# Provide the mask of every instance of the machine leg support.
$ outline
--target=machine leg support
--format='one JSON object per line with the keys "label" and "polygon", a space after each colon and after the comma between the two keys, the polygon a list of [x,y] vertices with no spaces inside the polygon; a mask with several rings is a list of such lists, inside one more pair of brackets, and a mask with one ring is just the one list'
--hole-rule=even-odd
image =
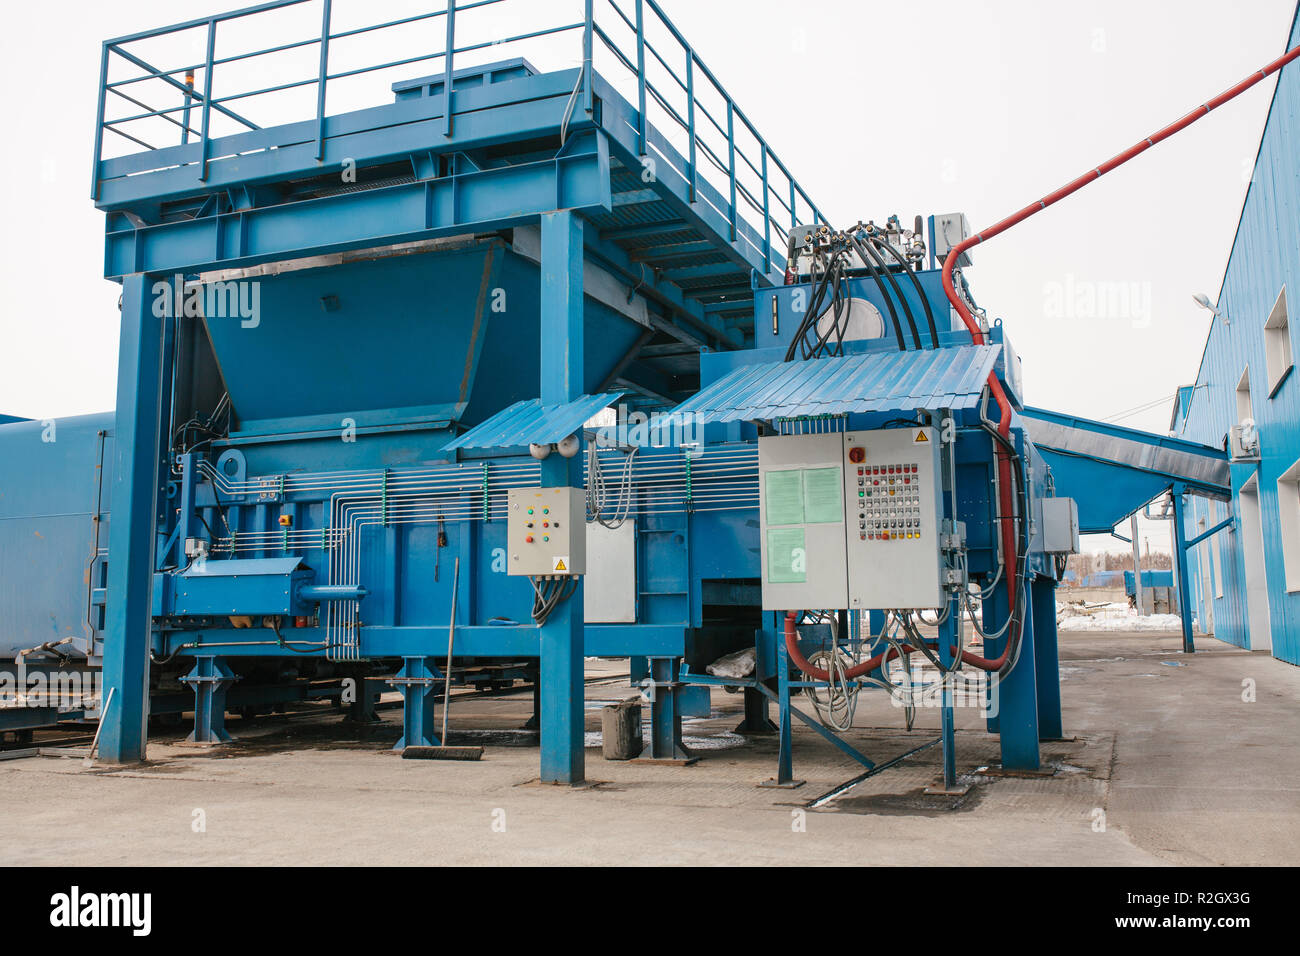
{"label": "machine leg support", "polygon": [[769,714],[769,702],[767,697],[757,690],[746,688],[743,690],[744,700],[744,719],[736,728],[735,733],[755,735],[768,735],[777,733],[779,729],[776,723],[771,720]]}
{"label": "machine leg support", "polygon": [[225,727],[226,698],[229,687],[238,679],[222,658],[213,656],[202,656],[195,659],[194,669],[181,680],[193,689],[195,696],[195,728],[187,740],[192,743],[214,745],[228,742],[233,739]]}
{"label": "machine leg support", "polygon": [[778,703],[778,765],[776,777],[759,784],[759,786],[786,789],[794,789],[803,785],[805,781],[795,779],[793,774],[791,694],[790,689],[790,664],[783,638],[778,630],[775,642],[778,683],[777,695]]}
{"label": "machine leg support", "polygon": [[536,731],[540,730],[541,722],[541,691],[540,674],[533,674],[533,685],[532,700],[533,712],[522,728],[528,731]]}
{"label": "machine leg support", "polygon": [[440,746],[441,742],[436,735],[434,704],[436,693],[443,684],[432,658],[422,657],[405,657],[400,671],[389,683],[403,693],[403,735],[393,748],[399,752],[409,746]]}
{"label": "machine leg support", "polygon": [[679,662],[677,658],[654,657],[649,659],[650,679],[644,686],[649,696],[651,711],[651,731],[649,752],[639,759],[683,765],[687,765],[699,760],[687,751],[681,740],[681,711],[679,693],[683,685],[679,681]]}
{"label": "machine leg support", "polygon": [[[949,793],[959,792],[956,770],[954,696],[950,686],[945,685],[942,692],[941,709],[941,728],[943,775],[942,792]],[[957,627],[960,621],[961,610],[957,602],[952,601],[946,621],[939,630],[939,658],[945,667],[951,667],[954,659],[953,651],[957,638]]]}
{"label": "machine leg support", "polygon": [[381,722],[377,708],[381,693],[377,681],[367,680],[370,673],[370,665],[360,665],[347,668],[345,674],[345,680],[351,680],[350,694],[345,689],[344,702],[347,707],[346,722],[365,725],[373,725]]}
{"label": "machine leg support", "polygon": [[1033,584],[1033,626],[1034,658],[1036,667],[1038,727],[1040,740],[1057,740],[1063,737],[1060,690],[1058,643],[1056,620],[1055,581],[1044,578]]}
{"label": "machine leg support", "polygon": [[[997,722],[1001,740],[1002,770],[1035,771],[1040,769],[1038,704],[1037,685],[1038,679],[1035,650],[1033,601],[1039,588],[1034,586],[1027,589],[1026,599],[1030,605],[1024,608],[1025,628],[1018,659],[1013,669],[998,681],[996,702],[998,706]],[[1051,609],[1054,617],[1055,608],[1054,603]]]}

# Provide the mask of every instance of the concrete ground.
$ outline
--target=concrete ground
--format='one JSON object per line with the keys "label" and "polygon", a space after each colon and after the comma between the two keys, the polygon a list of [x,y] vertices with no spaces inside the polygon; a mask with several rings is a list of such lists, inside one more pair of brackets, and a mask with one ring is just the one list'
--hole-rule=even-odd
{"label": "concrete ground", "polygon": [[[181,736],[154,737],[147,766],[84,769],[80,760],[46,756],[0,762],[0,864],[420,864],[765,864],[825,862],[868,864],[1293,864],[1300,861],[1300,751],[1295,744],[1300,669],[1203,638],[1195,656],[1181,656],[1177,634],[1062,634],[1061,669],[1065,728],[1074,740],[1043,745],[1052,775],[1033,778],[996,775],[997,746],[973,711],[958,711],[958,768],[972,789],[962,798],[926,796],[939,771],[939,748],[927,750],[812,811],[805,804],[858,773],[857,765],[796,723],[795,774],[808,782],[796,791],[756,787],[775,772],[776,743],[771,737],[736,738],[741,697],[714,690],[712,717],[688,722],[685,734],[705,758],[689,768],[606,762],[598,748],[586,750],[588,789],[538,786],[536,747],[490,746],[481,763],[403,761],[385,750],[398,736],[399,711],[387,710],[383,727],[350,730],[335,714],[229,722],[239,741],[221,750],[202,751],[180,745]],[[921,709],[912,733],[883,694],[863,694],[850,740],[879,763],[934,737],[939,712]],[[498,697],[454,697],[452,729],[517,728],[530,716],[531,694]],[[602,704],[630,695],[621,662],[588,662],[588,730],[596,731]]]}

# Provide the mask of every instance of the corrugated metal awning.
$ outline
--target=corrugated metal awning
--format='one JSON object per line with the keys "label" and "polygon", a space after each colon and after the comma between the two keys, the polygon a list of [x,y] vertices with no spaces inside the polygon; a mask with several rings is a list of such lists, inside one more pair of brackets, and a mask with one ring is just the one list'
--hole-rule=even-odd
{"label": "corrugated metal awning", "polygon": [[964,409],[978,405],[983,388],[1001,353],[997,346],[971,345],[931,350],[868,353],[805,361],[766,363],[738,367],[673,410],[671,414],[697,416],[700,424],[837,414],[897,412],[909,414],[917,410]]}
{"label": "corrugated metal awning", "polygon": [[1231,464],[1228,454],[1222,449],[1079,417],[1027,407],[1021,413],[1027,421],[1030,438],[1038,448],[1149,473],[1185,483],[1210,496],[1231,497]]}
{"label": "corrugated metal awning", "polygon": [[494,415],[451,442],[445,449],[497,449],[523,447],[532,444],[549,444],[558,442],[578,431],[596,414],[619,400],[627,391],[618,391],[594,395],[585,395],[569,403],[543,406],[538,398],[521,401]]}

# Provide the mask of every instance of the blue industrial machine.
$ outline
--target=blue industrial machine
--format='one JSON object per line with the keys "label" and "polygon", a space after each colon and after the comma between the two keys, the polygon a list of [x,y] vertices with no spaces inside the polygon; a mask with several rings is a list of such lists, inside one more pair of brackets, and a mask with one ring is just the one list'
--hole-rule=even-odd
{"label": "blue industrial machine", "polygon": [[[341,0],[283,0],[105,43],[91,188],[106,217],[105,275],[122,286],[117,415],[60,422],[57,442],[41,443],[39,422],[0,425],[5,621],[16,626],[0,652],[55,673],[102,668],[102,687],[62,715],[102,717],[101,755],[114,762],[144,758],[149,713],[193,709],[196,741],[222,741],[226,710],[313,693],[313,679],[348,676],[405,694],[404,745],[438,743],[432,718],[455,606],[455,671],[495,661],[537,681],[543,780],[583,779],[583,656],[630,657],[652,703],[648,759],[685,763],[681,717],[711,685],[744,688],[747,731],[767,732],[774,702],[781,748],[775,785],[793,785],[791,718],[804,720],[871,771],[876,764],[841,738],[859,690],[911,688],[914,661],[930,669],[943,713],[946,782],[955,783],[951,700],[965,674],[979,673],[1007,768],[1036,769],[1040,740],[1061,736],[1053,590],[1081,523],[1059,473],[1075,460],[1063,438],[1050,468],[1023,407],[1019,360],[997,321],[974,340],[952,311],[936,260],[965,235],[962,216],[833,228],[653,0],[548,5],[543,23],[536,4],[461,1],[383,21]],[[413,53],[383,60],[357,44],[380,32],[419,31]],[[511,52],[541,43],[578,65],[542,72]],[[311,68],[257,88],[247,83],[290,53]],[[349,81],[384,77],[388,103],[350,92]],[[1015,408],[1001,433],[989,398],[994,381]],[[790,703],[804,693],[818,718]]]}

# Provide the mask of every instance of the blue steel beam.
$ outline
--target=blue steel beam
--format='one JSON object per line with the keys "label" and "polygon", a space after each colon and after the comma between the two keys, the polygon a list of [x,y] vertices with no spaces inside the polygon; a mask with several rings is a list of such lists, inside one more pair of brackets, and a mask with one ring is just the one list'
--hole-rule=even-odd
{"label": "blue steel beam", "polygon": [[[676,625],[588,625],[585,629],[584,655],[593,657],[682,656],[686,650],[685,627]],[[246,629],[214,628],[197,631],[174,631],[156,638],[158,656],[194,656],[206,650],[233,652],[236,645],[240,657],[284,656],[284,651],[274,639],[250,646]],[[471,625],[457,627],[455,636],[457,656],[518,658],[540,656],[539,630],[532,625],[515,627]],[[368,624],[362,631],[362,655],[368,659],[422,656],[430,649],[447,646],[447,626],[397,626]],[[319,628],[298,628],[284,633],[286,642],[294,643],[296,652],[325,655],[325,631]]]}
{"label": "blue steel beam", "polygon": [[[1024,631],[1019,647],[1019,657],[1011,671],[998,680],[998,712],[997,719],[1003,770],[1037,771],[1040,767],[1040,753],[1039,706],[1037,696],[1038,673],[1034,630],[1035,618],[1033,603],[1036,596],[1034,587],[1026,587],[1022,593],[1025,606],[1019,611],[1024,619]],[[986,647],[985,655],[994,653]],[[1003,603],[999,609],[1006,609]]]}
{"label": "blue steel beam", "polygon": [[224,268],[245,267],[289,257],[295,258],[499,228],[531,221],[545,211],[566,208],[590,211],[608,210],[610,201],[609,158],[603,136],[591,133],[587,151],[526,165],[459,174],[444,178],[152,226],[109,231],[106,244],[105,275],[111,278],[138,272],[173,274],[219,266]]}
{"label": "blue steel beam", "polygon": [[[957,790],[955,738],[954,694],[951,682],[945,680],[941,693],[941,730],[943,774],[943,789],[952,793]],[[939,629],[939,642],[938,653],[940,661],[946,669],[951,667],[954,661],[953,650],[957,643],[957,631],[961,623],[961,610],[959,600],[949,601],[948,614]],[[910,662],[904,661],[903,666],[910,666]]]}
{"label": "blue steel beam", "polygon": [[678,286],[670,282],[660,282],[653,270],[634,260],[613,242],[588,240],[588,253],[596,262],[621,276],[630,285],[637,287],[641,294],[666,307],[671,313],[671,320],[680,319],[700,333],[711,337],[714,342],[729,350],[742,348],[742,343],[729,335],[719,322],[711,320],[705,308],[697,301],[688,298]]}
{"label": "blue steel beam", "polygon": [[1230,516],[1207,530],[1186,541],[1185,548],[1189,549],[1194,547],[1198,544],[1221,531],[1231,526],[1235,523],[1235,519]]}
{"label": "blue steel beam", "polygon": [[[558,405],[574,401],[584,393],[584,223],[574,211],[556,211],[541,216],[540,398],[543,405]],[[548,783],[575,784],[584,780],[584,671],[583,582],[579,578],[573,595],[557,607],[540,630],[541,780]],[[555,454],[541,463],[541,478],[543,487],[572,487],[583,485],[581,454],[567,459]]]}
{"label": "blue steel beam", "polygon": [[1059,740],[1063,734],[1060,692],[1059,654],[1055,596],[1056,580],[1046,577],[1036,577],[1031,587],[1033,595],[1033,627],[1034,659],[1037,675],[1037,696],[1038,730],[1040,740]]}
{"label": "blue steel beam", "polygon": [[1179,607],[1184,653],[1195,653],[1189,580],[1189,570],[1187,554],[1188,545],[1185,526],[1186,508],[1184,499],[1187,489],[1185,485],[1175,483],[1170,492],[1173,503],[1174,548],[1175,568],[1177,580]]}
{"label": "blue steel beam", "polygon": [[[315,118],[266,129],[251,130],[211,139],[208,181],[199,181],[200,142],[123,155],[97,163],[98,207],[105,210],[130,208],[133,204],[180,200],[235,186],[294,181],[341,169],[345,160],[353,160],[359,168],[400,160],[411,154],[465,152],[500,144],[558,136],[578,70],[568,70],[483,88],[457,91],[456,102],[460,112],[453,137],[443,135],[443,98],[414,98],[325,118],[323,132]],[[571,135],[590,128],[589,121],[574,119],[568,124]],[[322,140],[321,159],[316,159],[318,135]]]}
{"label": "blue steel beam", "polygon": [[113,557],[108,570],[104,663],[104,693],[114,695],[104,721],[100,744],[101,758],[110,763],[141,762],[146,754],[146,725],[149,689],[149,657],[155,521],[161,404],[162,320],[153,315],[152,284],[147,276],[135,273],[123,281],[114,454],[114,465],[109,550]]}

